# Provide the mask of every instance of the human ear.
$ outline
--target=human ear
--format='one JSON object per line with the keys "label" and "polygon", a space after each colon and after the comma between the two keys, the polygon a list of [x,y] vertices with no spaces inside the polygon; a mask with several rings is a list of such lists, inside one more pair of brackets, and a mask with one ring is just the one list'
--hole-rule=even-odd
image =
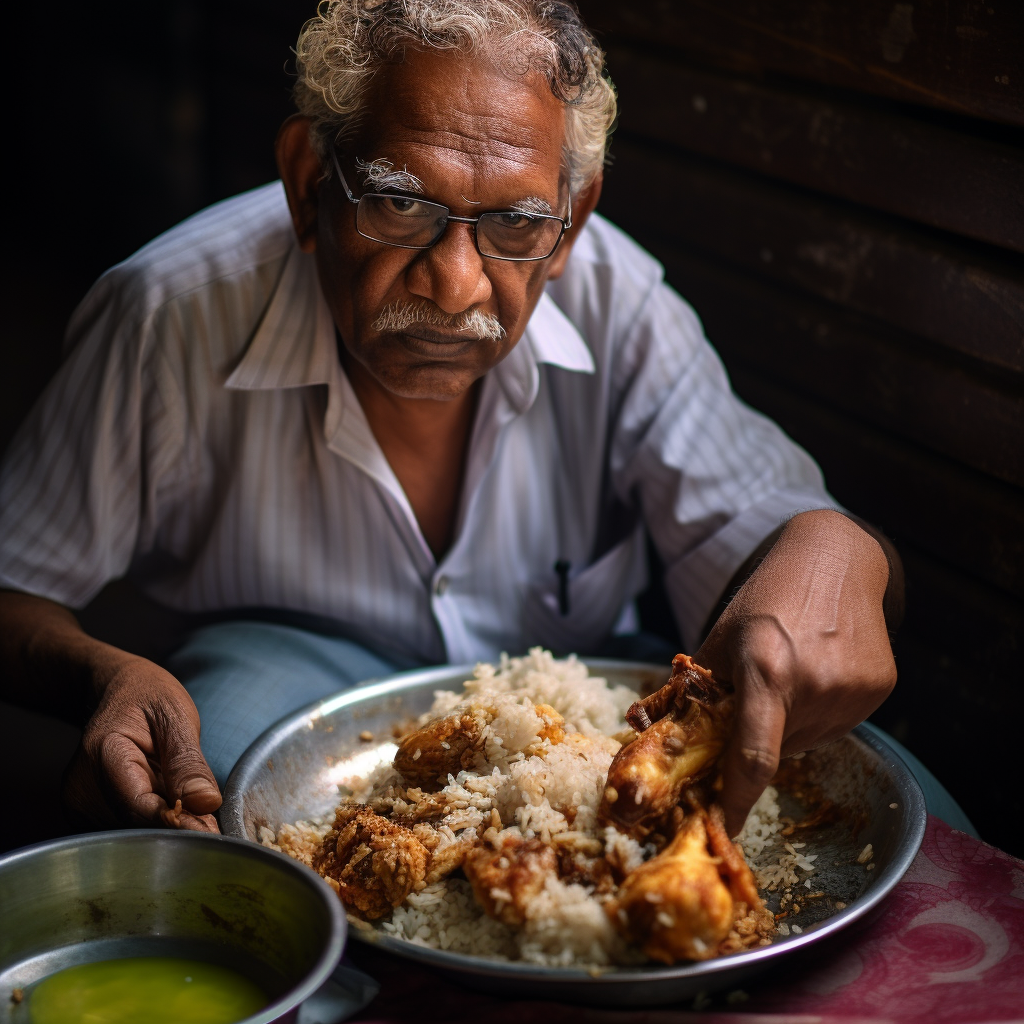
{"label": "human ear", "polygon": [[550,259],[549,280],[557,279],[563,273],[574,243],[597,204],[601,193],[603,182],[603,174],[599,173],[591,183],[578,195],[572,201],[572,226],[566,230],[555,253]]}
{"label": "human ear", "polygon": [[279,173],[285,189],[294,230],[301,249],[310,254],[315,250],[318,218],[319,189],[323,173],[321,163],[312,146],[309,134],[309,119],[296,113],[285,120],[278,132],[275,144],[275,153]]}

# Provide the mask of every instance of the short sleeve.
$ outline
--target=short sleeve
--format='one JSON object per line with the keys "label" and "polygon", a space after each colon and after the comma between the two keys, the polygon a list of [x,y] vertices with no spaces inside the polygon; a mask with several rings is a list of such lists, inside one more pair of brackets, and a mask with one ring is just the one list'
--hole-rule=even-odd
{"label": "short sleeve", "polygon": [[130,275],[116,267],[99,280],[71,319],[63,364],[11,442],[0,468],[0,585],[40,595],[72,607],[84,606],[108,581],[124,574],[130,565],[142,521],[158,487],[162,469],[177,458],[181,445],[180,417],[176,415],[179,387],[172,374],[162,372],[160,355],[151,344],[151,324],[138,316],[140,306]]}
{"label": "short sleeve", "polygon": [[733,392],[721,361],[707,340],[697,315],[669,286],[659,281],[652,287],[620,348],[616,366],[623,397],[612,452],[613,480],[621,494],[639,502],[646,523],[666,568],[665,585],[686,645],[695,648],[708,617],[738,568],[766,536],[796,513],[813,509],[839,507],[825,489],[821,471],[812,458],[771,420],[747,406]]}

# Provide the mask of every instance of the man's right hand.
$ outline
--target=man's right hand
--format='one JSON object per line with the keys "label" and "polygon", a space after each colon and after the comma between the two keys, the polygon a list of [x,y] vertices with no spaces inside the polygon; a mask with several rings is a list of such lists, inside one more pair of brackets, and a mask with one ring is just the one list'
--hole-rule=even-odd
{"label": "man's right hand", "polygon": [[0,589],[0,698],[80,724],[88,709],[95,708],[84,727],[82,742],[65,776],[64,795],[69,810],[92,826],[166,826],[213,832],[219,831],[212,813],[221,803],[221,794],[199,747],[199,715],[188,693],[174,677],[154,663],[87,636],[68,608],[40,596]]}
{"label": "man's right hand", "polygon": [[64,799],[70,810],[97,825],[171,827],[211,832],[219,832],[213,813],[222,803],[220,791],[199,747],[199,715],[189,695],[175,678],[153,663],[140,658],[129,660],[105,683],[97,710],[86,724],[80,746],[65,775]]}

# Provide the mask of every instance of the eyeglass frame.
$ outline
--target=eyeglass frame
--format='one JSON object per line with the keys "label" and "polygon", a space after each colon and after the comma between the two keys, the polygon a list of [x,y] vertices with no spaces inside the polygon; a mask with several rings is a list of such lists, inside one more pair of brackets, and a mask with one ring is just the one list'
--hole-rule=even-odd
{"label": "eyeglass frame", "polygon": [[[450,222],[465,223],[476,225],[482,217],[511,213],[557,221],[562,225],[560,232],[550,251],[545,256],[527,257],[500,256],[482,252],[479,246],[479,241],[475,227],[473,233],[474,246],[482,258],[499,260],[506,262],[536,262],[551,258],[556,251],[566,231],[572,227],[571,190],[568,197],[567,220],[552,214],[528,213],[514,209],[488,211],[476,217],[462,217],[451,214],[450,208],[443,204],[427,199],[415,199],[446,211],[445,225],[435,239],[428,246],[414,246],[391,242],[368,235],[361,231],[356,220],[356,231],[363,237],[382,244],[414,251],[426,251],[434,247],[443,237]],[[333,162],[348,201],[358,207],[362,199],[371,197],[394,198],[390,193],[366,193],[358,199],[354,196],[341,169],[336,150],[332,146],[331,151]]]}

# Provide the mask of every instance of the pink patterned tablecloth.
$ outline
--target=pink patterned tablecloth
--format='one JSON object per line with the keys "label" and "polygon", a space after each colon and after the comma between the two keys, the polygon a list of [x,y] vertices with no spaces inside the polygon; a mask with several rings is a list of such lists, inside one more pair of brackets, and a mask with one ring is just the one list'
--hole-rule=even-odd
{"label": "pink patterned tablecloth", "polygon": [[738,993],[719,993],[684,1005],[632,1011],[579,1008],[556,1003],[502,998],[472,992],[417,966],[361,947],[349,950],[355,963],[382,982],[381,994],[354,1019],[369,1024],[438,1020],[494,1024],[563,1024],[576,1021],[603,1024],[877,1024],[981,1024],[1024,1020],[1024,862],[929,817],[923,845],[911,868],[870,921],[856,924],[818,950],[801,953]]}

